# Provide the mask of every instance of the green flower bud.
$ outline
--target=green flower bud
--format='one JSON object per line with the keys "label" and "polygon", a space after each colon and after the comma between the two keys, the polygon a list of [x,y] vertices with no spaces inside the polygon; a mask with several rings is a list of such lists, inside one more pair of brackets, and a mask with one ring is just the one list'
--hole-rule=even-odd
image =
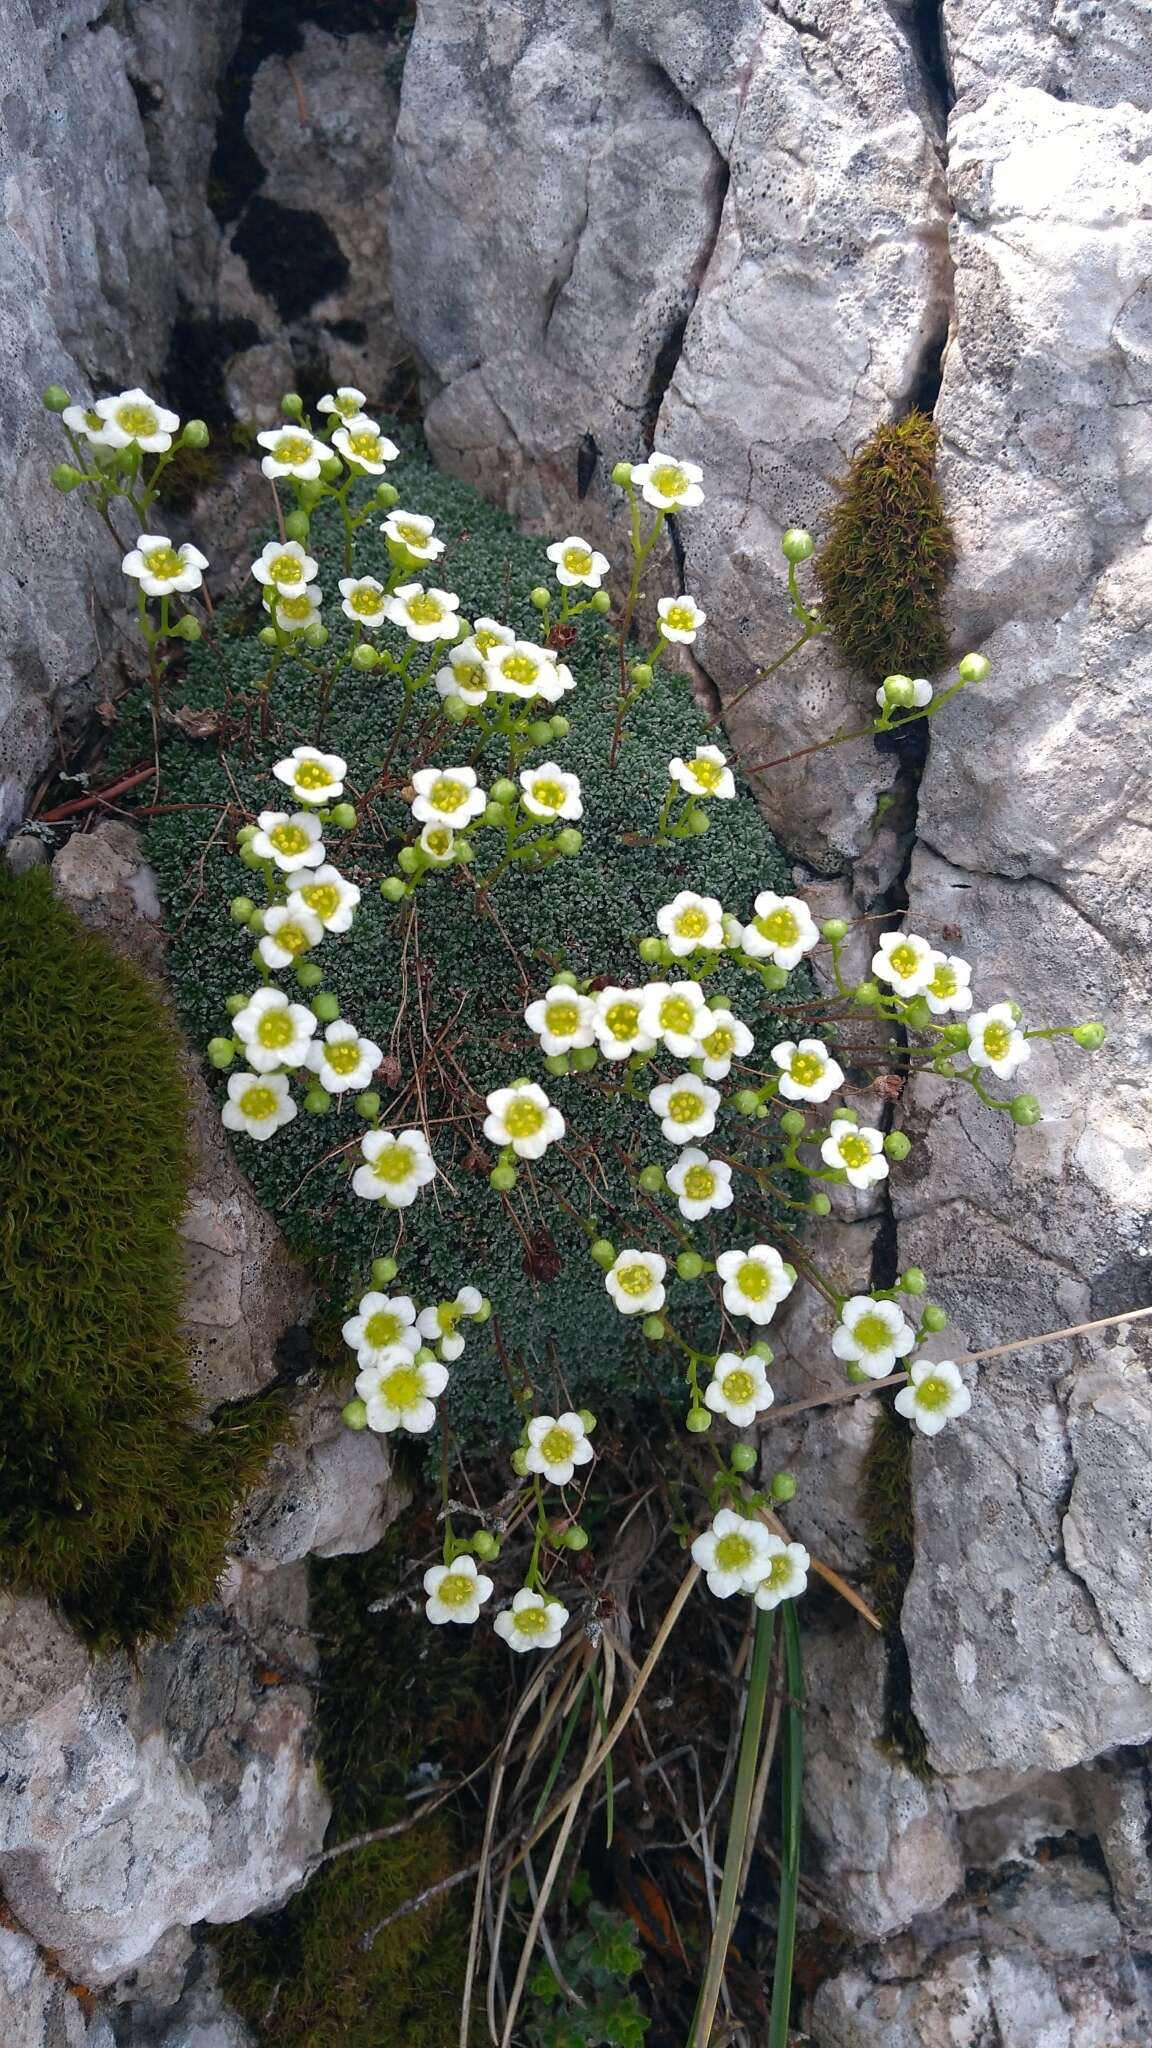
{"label": "green flower bud", "polygon": [[470,1319],[479,1324],[483,1324],[491,1320],[492,1310],[492,1304],[488,1298],[484,1296],[479,1307],[471,1313]]}
{"label": "green flower bud", "polygon": [[503,826],[506,818],[505,808],[501,803],[494,801],[489,801],[482,815],[481,822],[488,827],[495,828]]}
{"label": "green flower bud", "polygon": [[823,938],[831,943],[839,943],[848,936],[849,926],[845,919],[835,918],[824,921],[820,928]]}
{"label": "green flower bud", "polygon": [[922,1311],[922,1324],[927,1331],[937,1333],[941,1331],[947,1326],[949,1319],[947,1313],[942,1307],[932,1304],[927,1304]]}
{"label": "green flower bud", "polygon": [[491,800],[500,805],[510,804],[516,800],[519,794],[516,784],[506,777],[500,777],[492,784],[489,793]]}
{"label": "green flower bud", "polygon": [[240,1011],[246,1007],[249,1001],[249,997],[242,994],[232,994],[226,1000],[225,1007],[229,1017],[234,1018]]}
{"label": "green flower bud", "polygon": [[[711,827],[707,813],[698,807],[689,811],[683,821],[687,836],[705,836]],[[783,986],[788,976],[784,975],[779,985]],[[775,972],[779,973],[782,971],[776,968]]]}
{"label": "green flower bud", "polygon": [[602,1238],[594,1241],[590,1247],[590,1255],[592,1259],[602,1270],[606,1271],[615,1263],[616,1255],[616,1250],[613,1244],[607,1240]]}
{"label": "green flower bud", "polygon": [[338,457],[333,456],[325,459],[321,463],[320,468],[321,476],[325,482],[330,484],[339,482],[343,475],[343,467]]}
{"label": "green flower bud", "polygon": [[551,738],[560,739],[568,736],[570,729],[570,722],[566,715],[560,714],[554,714],[551,719]]}
{"label": "green flower bud", "polygon": [[319,987],[325,977],[323,971],[318,964],[306,961],[296,965],[294,972],[299,986],[305,990]]}
{"label": "green flower bud", "polygon": [[962,658],[958,665],[958,675],[963,682],[981,682],[990,672],[990,663],[985,656],[971,653]]}
{"label": "green flower bud", "polygon": [[560,970],[552,977],[555,985],[571,988],[577,988],[579,984],[577,976],[569,970]]}
{"label": "green flower bud", "polygon": [[336,1021],[341,1016],[339,999],[330,992],[322,992],[312,999],[310,1006],[312,1012],[321,1023],[328,1024]]}
{"label": "green flower bud", "polygon": [[201,450],[207,447],[210,441],[210,433],[207,425],[202,419],[191,419],[185,423],[180,438],[181,443],[190,448]]}
{"label": "green flower bud", "polygon": [[255,871],[261,869],[264,865],[262,857],[253,851],[250,845],[246,842],[238,845],[238,856],[242,864],[250,870]]}
{"label": "green flower bud", "polygon": [[1019,1003],[1012,999],[1008,999],[1007,1007],[1008,1007],[1015,1023],[1019,1024],[1022,1020],[1023,1012],[1022,1008]]}
{"label": "green flower bud", "polygon": [[776,964],[771,962],[761,965],[760,972],[763,985],[768,992],[779,992],[787,986],[789,975],[788,971]]}
{"label": "green flower bud", "polygon": [[358,1114],[365,1119],[370,1121],[379,1115],[381,1106],[381,1097],[375,1090],[368,1090],[358,1095],[355,1099],[355,1107]]}
{"label": "green flower bud", "polygon": [[454,725],[461,725],[467,721],[470,715],[470,708],[460,697],[449,697],[443,700],[441,707],[442,714],[448,722]]}
{"label": "green flower bud", "polygon": [[1021,1127],[1029,1127],[1041,1120],[1042,1112],[1038,1099],[1033,1094],[1023,1093],[1013,1098],[1010,1105],[1010,1113],[1013,1123]]}
{"label": "green flower bud", "polygon": [[540,612],[546,612],[550,607],[552,599],[552,593],[544,586],[535,586],[529,594],[529,603]]}
{"label": "green flower bud", "polygon": [[797,1138],[803,1135],[806,1128],[806,1120],[802,1112],[796,1109],[791,1109],[784,1112],[780,1119],[780,1129],[788,1138]]}
{"label": "green flower bud", "polygon": [[288,392],[281,398],[281,410],[288,418],[300,418],[304,410],[303,401],[299,394],[292,392]]}
{"label": "green flower bud", "polygon": [[189,643],[196,643],[202,636],[202,629],[198,621],[189,614],[185,614],[175,625],[171,630],[170,637]]}
{"label": "green flower bud", "polygon": [[845,1372],[846,1379],[852,1384],[863,1384],[869,1380],[871,1376],[859,1365],[853,1361],[846,1365]]}
{"label": "green flower bud", "polygon": [[589,1540],[587,1533],[579,1524],[573,1524],[567,1529],[564,1539],[565,1548],[573,1552],[581,1552],[587,1547]]}
{"label": "green flower bud", "polygon": [[231,1039],[217,1036],[208,1041],[207,1054],[212,1066],[222,1069],[230,1065],[235,1055],[234,1045]]}
{"label": "green flower bud", "polygon": [[369,672],[379,665],[380,658],[375,649],[368,642],[361,642],[353,648],[349,657],[350,663],[358,672]]}
{"label": "green flower bud", "polygon": [[578,855],[582,847],[582,834],[573,827],[567,827],[558,833],[555,843],[561,856],[570,858]]}
{"label": "green flower bud", "polygon": [[356,809],[348,802],[338,802],[328,813],[329,821],[337,828],[343,830],[350,830],[356,827],[358,821]]}
{"label": "green flower bud", "polygon": [[582,1423],[587,1433],[591,1433],[597,1427],[597,1418],[594,1412],[586,1408],[577,1411],[578,1418]]}
{"label": "green flower bud", "polygon": [[48,411],[58,414],[63,413],[72,402],[69,394],[60,385],[49,385],[42,394],[42,403]]}
{"label": "green flower bud", "polygon": [[599,1056],[598,1048],[593,1046],[574,1050],[570,1057],[572,1070],[576,1072],[585,1072],[590,1071],[598,1064]]}
{"label": "green flower bud", "polygon": [[965,1049],[969,1042],[969,1034],[967,1025],[962,1023],[953,1023],[946,1026],[941,1034],[941,1039],[944,1044],[960,1049]]}
{"label": "green flower bud", "polygon": [[482,1561],[493,1561],[499,1556],[501,1547],[497,1539],[489,1531],[481,1529],[472,1538],[472,1551]]}
{"label": "green flower bud", "polygon": [[663,1190],[667,1186],[665,1171],[659,1164],[652,1164],[643,1168],[638,1178],[640,1187],[646,1192],[657,1193]]}
{"label": "green flower bud", "polygon": [[884,1139],[883,1148],[884,1153],[891,1161],[900,1162],[908,1157],[912,1149],[911,1142],[903,1131],[895,1130],[888,1133]]}
{"label": "green flower bud", "polygon": [[51,482],[56,489],[63,493],[69,492],[85,481],[83,473],[70,464],[60,464],[54,468],[51,474]]}
{"label": "green flower bud", "polygon": [[933,1014],[926,999],[921,993],[907,1000],[904,1013],[906,1024],[915,1029],[924,1029],[931,1023]]}
{"label": "green flower bud", "polygon": [[1098,1049],[1105,1042],[1107,1035],[1105,1026],[1099,1022],[1087,1022],[1074,1028],[1071,1035],[1075,1043],[1083,1049],[1092,1050]]}
{"label": "green flower bud", "polygon": [[640,959],[647,964],[656,964],[661,960],[663,951],[663,942],[659,937],[649,936],[640,941],[638,951]]}
{"label": "green flower bud", "polygon": [[882,684],[886,705],[896,708],[911,708],[914,704],[915,693],[912,679],[898,674],[886,677]]}
{"label": "green flower bud", "polygon": [[626,461],[619,461],[614,466],[611,472],[611,481],[622,489],[631,481],[632,465]]}
{"label": "green flower bud", "polygon": [[263,911],[258,907],[254,906],[248,920],[248,931],[257,936],[263,935],[265,928]]}
{"label": "green flower bud", "polygon": [[771,1497],[777,1502],[786,1503],[794,1499],[797,1489],[797,1481],[791,1472],[784,1470],[773,1475],[770,1488]]}
{"label": "green flower bud", "polygon": [[278,643],[278,636],[275,626],[268,625],[260,629],[257,637],[260,643],[268,647],[275,647]]}
{"label": "green flower bud", "polygon": [[732,1471],[739,1475],[745,1475],[751,1472],[757,1464],[758,1454],[754,1446],[746,1442],[738,1442],[732,1446],[730,1454],[730,1466]]}
{"label": "green flower bud", "polygon": [[285,537],[302,545],[308,541],[310,533],[310,518],[305,510],[298,508],[288,514],[285,520]]}
{"label": "green flower bud", "polygon": [[647,687],[652,681],[653,671],[650,665],[646,663],[636,663],[631,666],[629,672],[631,680],[641,687]]}
{"label": "green flower bud", "polygon": [[875,981],[868,979],[858,984],[853,991],[853,1000],[865,1007],[871,1007],[879,1003],[881,996],[881,990]]}
{"label": "green flower bud", "polygon": [[567,1054],[562,1054],[545,1056],[543,1063],[546,1071],[553,1076],[565,1076],[570,1072]]}
{"label": "green flower bud", "polygon": [[686,1281],[692,1281],[698,1278],[703,1271],[704,1261],[700,1254],[689,1250],[680,1252],[676,1260],[676,1270],[680,1278]]}
{"label": "green flower bud", "polygon": [[329,638],[328,628],[319,623],[314,623],[306,628],[301,636],[306,645],[311,649],[317,650],[325,646]]}
{"label": "green flower bud", "polygon": [[644,1318],[641,1326],[643,1335],[650,1341],[659,1341],[665,1336],[665,1327],[663,1319],[659,1314],[652,1314]]}
{"label": "green flower bud", "polygon": [[901,1290],[912,1295],[921,1295],[926,1289],[926,1277],[922,1269],[913,1266],[901,1275],[898,1284]]}
{"label": "green flower bud", "polygon": [[385,1288],[395,1280],[399,1270],[397,1262],[393,1257],[385,1256],[373,1260],[370,1271],[373,1285],[379,1288]]}
{"label": "green flower bud", "polygon": [[710,1430],[712,1422],[711,1413],[704,1407],[693,1407],[688,1413],[685,1419],[685,1427],[692,1434],[704,1434]]}
{"label": "green flower bud", "polygon": [[358,1397],[353,1397],[342,1410],[342,1419],[349,1428],[360,1432],[367,1427],[367,1411],[365,1402]]}
{"label": "green flower bud", "polygon": [[545,746],[552,740],[552,731],[551,722],[547,720],[535,720],[529,725],[528,736],[535,746]]}
{"label": "green flower bud", "polygon": [[248,923],[255,907],[252,898],[242,895],[238,895],[231,900],[229,907],[229,914],[236,923],[243,925]]}
{"label": "green flower bud", "polygon": [[383,482],[377,486],[376,495],[377,502],[386,509],[391,509],[399,502],[399,493],[396,487],[388,482]]}
{"label": "green flower bud", "polygon": [[811,535],[802,528],[795,527],[785,530],[781,540],[781,545],[785,558],[791,563],[798,564],[810,558],[814,551],[814,545]]}
{"label": "green flower bud", "polygon": [[772,1362],[774,1358],[774,1353],[772,1348],[766,1340],[759,1340],[750,1346],[751,1355],[759,1357],[767,1364]]}
{"label": "green flower bud", "polygon": [[589,607],[593,612],[601,615],[606,614],[611,610],[612,600],[609,592],[602,588],[592,594]]}
{"label": "green flower bud", "polygon": [[752,1116],[757,1114],[760,1104],[757,1092],[747,1087],[736,1092],[732,1099],[733,1106],[740,1114]]}
{"label": "green flower bud", "polygon": [[827,1216],[831,1210],[831,1199],[823,1190],[818,1190],[810,1199],[808,1206],[811,1213],[817,1216]]}
{"label": "green flower bud", "polygon": [[303,1107],[309,1114],[316,1115],[325,1114],[331,1106],[331,1097],[328,1090],[317,1084],[308,1088],[303,1099]]}
{"label": "green flower bud", "polygon": [[522,1477],[527,1475],[526,1451],[522,1448],[517,1448],[511,1455],[511,1463],[513,1471],[518,1476]]}
{"label": "green flower bud", "polygon": [[410,876],[418,872],[422,864],[420,854],[414,846],[405,846],[400,851],[397,857],[397,863],[405,875]]}
{"label": "green flower bud", "polygon": [[508,1165],[499,1165],[489,1174],[489,1183],[494,1190],[502,1193],[509,1192],[515,1185],[517,1176],[515,1167]]}
{"label": "green flower bud", "polygon": [[380,884],[380,894],[385,901],[396,903],[402,901],[408,892],[405,884],[399,877],[388,877]]}

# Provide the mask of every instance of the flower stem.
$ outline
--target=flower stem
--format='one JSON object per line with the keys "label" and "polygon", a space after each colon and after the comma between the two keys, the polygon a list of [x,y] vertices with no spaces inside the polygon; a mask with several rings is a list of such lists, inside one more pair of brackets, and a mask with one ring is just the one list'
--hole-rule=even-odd
{"label": "flower stem", "polygon": [[803,1673],[799,1626],[794,1602],[787,1602],[782,1615],[786,1696],[783,1725],[783,1768],[781,1786],[781,1865],[775,1966],[767,2048],[788,2048],[798,1899],[803,1778]]}

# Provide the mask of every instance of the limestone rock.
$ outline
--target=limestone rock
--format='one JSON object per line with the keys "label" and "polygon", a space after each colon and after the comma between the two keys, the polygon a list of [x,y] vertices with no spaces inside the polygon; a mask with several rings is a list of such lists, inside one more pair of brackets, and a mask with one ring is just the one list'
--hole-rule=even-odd
{"label": "limestone rock", "polygon": [[292,1437],[274,1452],[261,1484],[246,1501],[228,1549],[240,1564],[258,1570],[272,1570],[313,1553],[322,1557],[357,1553],[373,1548],[407,1503],[408,1495],[393,1478],[391,1457],[383,1439],[370,1431],[353,1432],[341,1421],[342,1396],[322,1388],[295,1411]]}

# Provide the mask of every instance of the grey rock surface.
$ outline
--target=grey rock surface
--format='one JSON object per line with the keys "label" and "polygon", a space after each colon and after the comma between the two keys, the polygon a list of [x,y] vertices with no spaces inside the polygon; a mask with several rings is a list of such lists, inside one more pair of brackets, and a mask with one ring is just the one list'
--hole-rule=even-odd
{"label": "grey rock surface", "polygon": [[239,1565],[259,1571],[273,1570],[311,1554],[326,1557],[364,1552],[379,1542],[410,1497],[394,1478],[389,1452],[381,1437],[370,1431],[351,1432],[340,1418],[344,1395],[320,1388],[295,1410],[292,1438],[274,1451],[263,1480],[244,1505],[229,1549]]}

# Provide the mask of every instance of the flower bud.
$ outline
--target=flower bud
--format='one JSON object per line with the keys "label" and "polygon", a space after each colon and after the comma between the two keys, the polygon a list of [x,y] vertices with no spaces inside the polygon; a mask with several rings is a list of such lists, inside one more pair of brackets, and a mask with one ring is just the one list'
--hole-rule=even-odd
{"label": "flower bud", "polygon": [[551,606],[551,593],[545,586],[535,586],[529,594],[529,603],[540,612],[546,612]]}
{"label": "flower bud", "polygon": [[491,828],[497,828],[503,826],[506,820],[505,808],[501,803],[489,800],[481,818],[481,822]]}
{"label": "flower bud", "polygon": [[252,898],[242,895],[238,895],[231,900],[229,907],[229,913],[234,922],[242,925],[247,924],[255,907]]}
{"label": "flower bud", "polygon": [[927,1304],[922,1311],[922,1325],[928,1332],[938,1333],[947,1326],[949,1318],[945,1310],[940,1306],[933,1304]]}
{"label": "flower bud", "polygon": [[685,1427],[692,1434],[704,1434],[710,1430],[712,1418],[710,1413],[705,1407],[692,1407],[685,1418]]}
{"label": "flower bud", "polygon": [[623,488],[630,483],[632,474],[632,465],[626,461],[619,461],[614,466],[611,472],[611,480],[618,487]]}
{"label": "flower bud", "polygon": [[1083,1049],[1092,1050],[1098,1049],[1105,1041],[1107,1034],[1105,1026],[1099,1022],[1087,1022],[1074,1028],[1071,1035],[1075,1043]]}
{"label": "flower bud", "polygon": [[70,464],[60,464],[54,468],[51,474],[51,482],[58,491],[66,493],[74,489],[85,481],[83,473]]}
{"label": "flower bud", "polygon": [[207,1047],[207,1056],[214,1067],[223,1069],[230,1065],[235,1055],[232,1039],[216,1036],[209,1041]]}
{"label": "flower bud", "polygon": [[760,1107],[759,1098],[755,1090],[745,1088],[736,1092],[732,1099],[732,1104],[738,1113],[745,1115],[755,1115]]}
{"label": "flower bud", "polygon": [[233,994],[226,999],[225,1008],[229,1017],[234,1018],[242,1009],[246,1008],[250,999],[247,995],[239,994]]}
{"label": "flower bud", "polygon": [[275,647],[278,643],[278,636],[275,626],[268,625],[260,629],[257,637],[260,643],[268,647]]}
{"label": "flower bud", "polygon": [[185,423],[180,438],[181,443],[190,448],[201,450],[209,446],[210,434],[207,423],[200,419],[191,419]]}
{"label": "flower bud", "polygon": [[353,648],[349,656],[350,664],[359,672],[369,672],[377,666],[380,658],[375,649],[368,642],[361,642]]}
{"label": "flower bud", "polygon": [[535,720],[528,726],[528,736],[535,746],[543,746],[548,744],[552,737],[552,729],[550,720]]}
{"label": "flower bud", "polygon": [[527,1475],[526,1451],[521,1447],[512,1452],[510,1461],[514,1472],[518,1476],[522,1477]]}
{"label": "flower bud", "polygon": [[590,1255],[593,1260],[602,1270],[607,1271],[615,1262],[616,1250],[613,1244],[605,1239],[597,1239],[590,1245]]}
{"label": "flower bud", "polygon": [[652,681],[653,671],[650,665],[642,662],[633,664],[629,671],[631,680],[641,687],[647,687]]}
{"label": "flower bud", "polygon": [[879,985],[875,981],[868,979],[858,984],[853,991],[853,997],[855,1001],[865,1007],[871,1007],[879,1003],[881,996]]}
{"label": "flower bud", "polygon": [[769,962],[761,965],[760,972],[763,985],[768,992],[778,992],[784,989],[787,985],[789,977],[788,970],[784,969],[775,963]]}
{"label": "flower bud", "polygon": [[42,394],[42,403],[47,410],[54,413],[61,414],[72,402],[69,394],[60,385],[49,385]]}
{"label": "flower bud", "polygon": [[294,971],[299,986],[305,990],[318,987],[322,983],[324,976],[323,971],[317,964],[306,961],[297,964]]}
{"label": "flower bud", "polygon": [[353,1397],[342,1410],[342,1419],[349,1428],[360,1432],[367,1427],[367,1411],[365,1402],[358,1397]]}
{"label": "flower bud", "polygon": [[396,487],[388,482],[382,482],[376,489],[376,500],[383,508],[390,509],[399,502],[399,493]]}
{"label": "flower bud", "polygon": [[238,856],[242,864],[252,871],[261,869],[264,864],[260,855],[254,852],[249,844],[245,843],[238,846]]}
{"label": "flower bud", "polygon": [[314,623],[306,628],[301,636],[307,646],[311,649],[319,649],[326,645],[329,638],[329,631],[322,623]]}
{"label": "flower bud", "polygon": [[767,1364],[773,1362],[774,1356],[773,1350],[766,1340],[758,1340],[750,1346],[750,1354],[760,1358]]}
{"label": "flower bud", "polygon": [[589,1539],[586,1531],[579,1524],[573,1524],[566,1531],[564,1537],[564,1546],[572,1552],[582,1552],[588,1545]]}
{"label": "flower bud", "polygon": [[788,1138],[798,1138],[802,1136],[806,1127],[806,1120],[802,1112],[796,1109],[791,1109],[784,1112],[780,1119],[780,1129]]}
{"label": "flower bud", "polygon": [[752,1444],[745,1442],[738,1442],[732,1446],[730,1454],[730,1466],[732,1471],[739,1475],[746,1475],[755,1468],[758,1456],[756,1449]]}
{"label": "flower bud", "polygon": [[546,1055],[543,1061],[544,1069],[550,1074],[558,1077],[567,1075],[570,1071],[567,1054]]}
{"label": "flower bud", "polygon": [[798,564],[809,559],[814,551],[814,544],[811,536],[804,528],[792,527],[785,531],[781,539],[782,552],[789,563]]}
{"label": "flower bud", "polygon": [[370,1121],[379,1115],[381,1106],[381,1097],[375,1090],[369,1090],[358,1095],[355,1099],[355,1107],[358,1114],[366,1120]]}
{"label": "flower bud", "polygon": [[797,1481],[791,1472],[784,1470],[774,1474],[770,1486],[771,1497],[777,1502],[786,1503],[794,1499],[797,1489]]}
{"label": "flower bud", "polygon": [[248,930],[258,937],[264,933],[265,927],[263,911],[258,907],[254,906],[248,919]]}
{"label": "flower bud", "polygon": [[396,903],[401,902],[408,893],[405,883],[398,877],[388,877],[380,884],[380,894],[385,901]]}
{"label": "flower bud", "polygon": [[911,1267],[901,1275],[898,1284],[901,1290],[912,1295],[921,1295],[926,1289],[926,1277],[922,1269],[915,1267]]}
{"label": "flower bud", "polygon": [[307,1089],[303,1099],[303,1106],[306,1112],[313,1115],[324,1115],[331,1106],[331,1096],[327,1090],[317,1083]]}
{"label": "flower bud", "polygon": [[883,1145],[883,1150],[888,1159],[895,1162],[900,1162],[908,1157],[912,1148],[910,1140],[903,1131],[893,1130],[886,1135]]}
{"label": "flower bud", "polygon": [[290,418],[300,418],[304,410],[303,401],[299,394],[292,392],[284,394],[281,400],[281,410],[284,415]]}
{"label": "flower bud", "polygon": [[596,1046],[584,1048],[577,1048],[571,1055],[571,1069],[576,1072],[585,1072],[590,1071],[597,1065],[599,1058],[599,1052]]}
{"label": "flower bud", "polygon": [[686,1281],[692,1281],[700,1277],[704,1266],[704,1261],[700,1254],[691,1250],[681,1251],[676,1260],[676,1270],[680,1278]]}
{"label": "flower bud", "polygon": [[575,827],[567,827],[557,835],[555,843],[561,856],[570,858],[578,855],[582,847],[582,835]]}
{"label": "flower bud", "polygon": [[371,1278],[374,1286],[381,1288],[389,1286],[396,1278],[399,1270],[397,1262],[393,1257],[386,1256],[373,1259],[371,1267]]}
{"label": "flower bud", "polygon": [[1007,1006],[1013,1019],[1014,1023],[1019,1024],[1023,1016],[1023,1011],[1021,1005],[1013,999],[1007,999]]}
{"label": "flower bud", "polygon": [[570,969],[557,971],[552,978],[555,985],[576,989],[579,985],[578,978]]}
{"label": "flower bud", "polygon": [[932,1022],[932,1011],[925,997],[920,993],[906,1001],[904,1016],[906,1024],[915,1029],[924,1029]]}
{"label": "flower bud", "polygon": [[310,532],[310,521],[307,511],[298,508],[289,513],[284,522],[286,538],[302,545],[308,541]]}
{"label": "flower bud", "polygon": [[351,804],[344,802],[339,802],[331,808],[328,814],[330,822],[339,830],[350,830],[355,828],[358,822],[356,810]]}
{"label": "flower bud", "polygon": [[847,937],[849,929],[848,923],[844,919],[834,918],[826,921],[820,926],[821,934],[824,939],[831,943],[839,943]]}
{"label": "flower bud", "polygon": [[649,936],[640,941],[638,951],[640,959],[647,964],[656,964],[661,960],[663,949],[663,942],[659,937]]}
{"label": "flower bud", "polygon": [[827,1216],[831,1211],[831,1199],[823,1190],[818,1190],[810,1199],[808,1206],[811,1213],[818,1216]]}
{"label": "flower bud", "polygon": [[970,653],[962,658],[958,665],[958,674],[962,682],[981,682],[990,672],[990,664],[986,656]]}
{"label": "flower bud", "polygon": [[412,846],[404,846],[397,855],[397,863],[405,875],[410,876],[418,872],[421,866],[421,858],[417,849]]}
{"label": "flower bud", "polygon": [[509,1192],[515,1185],[517,1176],[515,1167],[508,1165],[499,1165],[489,1174],[489,1183],[495,1191],[503,1193]]}
{"label": "flower bud", "polygon": [[[686,835],[699,837],[707,834],[710,828],[710,822],[707,814],[703,809],[695,808],[688,812],[683,820],[683,824]],[[783,975],[780,986],[782,986],[787,977]],[[778,968],[775,972],[782,972]]]}
{"label": "flower bud", "polygon": [[489,794],[492,801],[500,805],[511,803],[517,798],[519,792],[515,784],[506,777],[500,777],[491,786]]}
{"label": "flower bud", "polygon": [[592,594],[589,607],[593,612],[602,615],[606,614],[611,610],[612,600],[609,592],[602,588]]}
{"label": "flower bud", "polygon": [[659,1341],[665,1336],[665,1327],[663,1319],[659,1314],[652,1314],[644,1318],[641,1326],[643,1335],[650,1341]]}
{"label": "flower bud", "polygon": [[845,1369],[845,1376],[849,1383],[853,1384],[862,1385],[869,1382],[871,1377],[857,1362],[849,1362]]}
{"label": "flower bud", "polygon": [[343,474],[343,469],[338,457],[332,456],[323,460],[320,465],[321,477],[329,484],[339,482]]}
{"label": "flower bud", "polygon": [[479,1559],[486,1562],[495,1560],[500,1555],[500,1545],[495,1536],[488,1531],[481,1529],[472,1538],[472,1550]]}
{"label": "flower bud", "polygon": [[570,722],[566,715],[560,714],[554,714],[550,720],[552,738],[557,739],[568,737],[570,729]]}
{"label": "flower bud", "polygon": [[340,1015],[340,1001],[332,992],[322,992],[312,999],[310,1006],[312,1012],[321,1023],[328,1024],[336,1021]]}
{"label": "flower bud", "polygon": [[969,1044],[969,1034],[967,1025],[962,1023],[953,1023],[946,1026],[940,1035],[942,1042],[949,1046],[964,1050]]}
{"label": "flower bud", "polygon": [[597,1418],[594,1412],[586,1408],[577,1411],[578,1418],[582,1423],[586,1432],[590,1433],[597,1427]]}
{"label": "flower bud", "polygon": [[444,699],[441,708],[442,714],[448,722],[454,725],[461,725],[469,719],[471,707],[458,697],[449,697]]}
{"label": "flower bud", "polygon": [[643,1168],[638,1178],[640,1187],[646,1192],[653,1193],[661,1192],[667,1185],[664,1169],[659,1164],[652,1164]]}
{"label": "flower bud", "polygon": [[1013,1123],[1021,1127],[1029,1127],[1041,1120],[1042,1112],[1038,1099],[1033,1094],[1023,1093],[1013,1098],[1010,1104],[1010,1113]]}
{"label": "flower bud", "polygon": [[897,674],[885,678],[882,686],[886,705],[893,708],[910,708],[914,706],[915,693],[913,680],[905,676]]}
{"label": "flower bud", "polygon": [[202,638],[202,629],[199,622],[190,614],[185,614],[172,628],[169,637],[193,644]]}

